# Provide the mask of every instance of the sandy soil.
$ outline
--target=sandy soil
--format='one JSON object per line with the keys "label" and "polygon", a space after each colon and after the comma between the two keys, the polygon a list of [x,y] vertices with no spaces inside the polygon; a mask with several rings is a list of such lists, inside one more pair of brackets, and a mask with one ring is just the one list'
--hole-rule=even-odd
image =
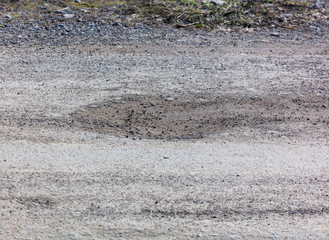
{"label": "sandy soil", "polygon": [[108,45],[102,42],[88,46],[80,44],[64,46],[29,45],[1,47],[0,110],[0,239],[269,239],[329,239],[329,125],[329,45],[327,39],[318,39],[302,33],[279,38],[267,33],[262,34],[220,35],[190,31],[179,37],[175,36],[175,41],[131,43],[125,42]]}

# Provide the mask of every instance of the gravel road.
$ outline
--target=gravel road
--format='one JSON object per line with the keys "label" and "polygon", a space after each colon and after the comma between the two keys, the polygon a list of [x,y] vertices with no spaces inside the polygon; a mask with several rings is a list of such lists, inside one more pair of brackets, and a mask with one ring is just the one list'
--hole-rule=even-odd
{"label": "gravel road", "polygon": [[0,48],[0,235],[0,239],[329,239],[329,234],[329,49],[329,41],[322,27],[306,31],[272,30],[249,33],[206,32],[168,28],[154,28],[141,25],[130,27],[111,25],[95,29],[81,26],[65,35],[47,30],[24,29],[32,38],[17,37],[18,26],[2,32]]}

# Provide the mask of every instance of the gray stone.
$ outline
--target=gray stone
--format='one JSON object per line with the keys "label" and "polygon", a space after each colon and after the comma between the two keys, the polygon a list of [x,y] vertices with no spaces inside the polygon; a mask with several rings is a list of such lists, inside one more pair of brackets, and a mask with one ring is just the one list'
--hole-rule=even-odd
{"label": "gray stone", "polygon": [[279,37],[281,35],[277,32],[272,32],[270,35],[272,36]]}
{"label": "gray stone", "polygon": [[202,3],[208,3],[208,2],[213,4],[216,5],[222,6],[226,4],[226,2],[222,0],[209,0],[211,1],[206,0],[202,0]]}
{"label": "gray stone", "polygon": [[12,18],[13,17],[9,14],[8,14],[4,16],[5,18],[11,20]]}
{"label": "gray stone", "polygon": [[69,8],[62,8],[64,9],[56,10],[55,13],[60,14],[64,14],[69,13]]}
{"label": "gray stone", "polygon": [[317,9],[324,9],[326,6],[325,2],[317,1],[318,0],[314,1],[313,5],[312,3],[312,8]]}
{"label": "gray stone", "polygon": [[289,13],[284,13],[286,14],[281,14],[279,17],[279,19],[284,20],[291,20],[293,17],[293,15]]}
{"label": "gray stone", "polygon": [[76,15],[72,14],[63,14],[63,16],[65,19],[69,19],[74,17]]}

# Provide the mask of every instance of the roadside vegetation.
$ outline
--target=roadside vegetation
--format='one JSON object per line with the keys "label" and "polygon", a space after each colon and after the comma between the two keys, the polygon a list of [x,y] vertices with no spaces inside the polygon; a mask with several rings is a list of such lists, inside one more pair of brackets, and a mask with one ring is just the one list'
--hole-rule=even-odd
{"label": "roadside vegetation", "polygon": [[139,22],[149,24],[170,24],[179,28],[196,28],[210,30],[220,27],[239,28],[247,28],[249,29],[267,27],[281,27],[291,29],[299,29],[305,27],[311,23],[323,21],[329,21],[329,4],[328,0],[321,1],[305,0],[300,1],[284,0],[258,0],[254,1],[250,0],[152,0],[78,0],[6,0],[1,2],[1,11],[2,25],[10,21],[37,19],[43,20],[49,23],[59,21],[77,21],[92,20],[99,21],[103,23],[110,22],[120,22],[127,25],[132,25]]}

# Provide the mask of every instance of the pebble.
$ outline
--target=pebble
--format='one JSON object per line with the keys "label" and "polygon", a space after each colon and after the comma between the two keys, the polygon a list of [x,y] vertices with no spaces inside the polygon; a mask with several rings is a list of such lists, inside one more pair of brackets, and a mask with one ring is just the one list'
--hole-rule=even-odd
{"label": "pebble", "polygon": [[312,8],[315,9],[325,9],[326,5],[325,2],[317,1],[318,0],[314,1],[313,5],[312,3]]}
{"label": "pebble", "polygon": [[272,36],[279,37],[281,35],[277,32],[272,32],[270,35]]}
{"label": "pebble", "polygon": [[12,19],[12,16],[9,14],[5,15],[4,17],[10,20]]}
{"label": "pebble", "polygon": [[100,106],[96,105],[92,104],[94,105],[89,105],[89,108],[98,108]]}
{"label": "pebble", "polygon": [[228,239],[232,240],[236,240],[241,239],[239,236],[235,235],[232,235],[228,236]]}
{"label": "pebble", "polygon": [[284,13],[286,14],[281,14],[279,17],[279,19],[284,20],[291,20],[293,17],[293,15],[289,13]]}
{"label": "pebble", "polygon": [[[209,2],[215,5],[222,6],[228,3],[224,2],[226,1],[220,0],[213,0],[209,1]],[[203,0],[202,3],[207,3],[208,1],[207,0]]]}
{"label": "pebble", "polygon": [[65,19],[69,19],[74,17],[76,15],[72,14],[63,14],[63,16]]}
{"label": "pebble", "polygon": [[64,9],[56,10],[55,13],[60,14],[64,14],[69,13],[69,8],[62,8]]}

